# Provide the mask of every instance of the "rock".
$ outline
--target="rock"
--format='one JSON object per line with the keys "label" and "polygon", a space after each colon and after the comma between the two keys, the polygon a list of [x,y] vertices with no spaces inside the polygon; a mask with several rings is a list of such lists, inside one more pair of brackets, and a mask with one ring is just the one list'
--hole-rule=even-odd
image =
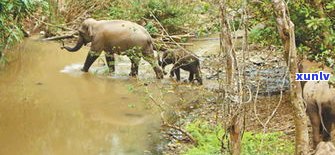
{"label": "rock", "polygon": [[257,55],[250,57],[249,60],[250,61],[256,65],[261,65],[265,63],[265,62],[264,58],[258,55]]}
{"label": "rock", "polygon": [[315,155],[335,155],[335,148],[333,144],[331,143],[333,142],[322,142],[324,141],[321,142],[317,145]]}

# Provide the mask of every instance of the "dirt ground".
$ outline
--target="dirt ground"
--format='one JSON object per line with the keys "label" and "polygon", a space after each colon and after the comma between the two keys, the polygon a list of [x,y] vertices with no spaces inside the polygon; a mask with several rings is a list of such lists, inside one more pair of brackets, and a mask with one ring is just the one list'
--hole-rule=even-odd
{"label": "dirt ground", "polygon": [[[249,60],[247,60],[246,64],[251,67],[250,72],[257,72],[258,78],[249,76],[247,79],[252,88],[252,102],[245,104],[245,131],[249,131],[257,133],[283,132],[285,136],[283,138],[288,140],[294,142],[294,122],[289,97],[287,80],[283,84],[281,79],[285,79],[284,73],[275,69],[282,67],[286,64],[283,61],[282,54],[278,49],[265,48],[261,48],[254,46],[249,54]],[[195,87],[190,87],[191,91],[195,92],[198,91],[203,96],[195,98],[190,97],[190,100],[184,99],[188,102],[185,104],[176,103],[174,106],[179,114],[179,119],[172,125],[183,127],[190,122],[197,120],[204,120],[207,122],[215,124],[224,122],[225,120],[222,108],[222,104],[217,103],[216,93],[218,90],[217,77],[224,77],[224,71],[216,72],[218,69],[213,67],[220,65],[223,61],[214,54],[208,54],[201,57],[205,60],[202,64],[203,75],[205,79],[203,88]],[[163,150],[163,154],[178,154],[186,148],[184,147],[190,144],[186,142],[182,143],[170,134],[166,132],[171,129],[166,129],[162,131],[168,141]],[[259,82],[260,86],[260,91],[255,91],[256,87],[254,86]],[[242,58],[241,53],[237,53],[238,59]],[[280,91],[281,86],[284,86],[282,95]],[[278,75],[278,77],[274,77],[274,72],[281,75]],[[260,61],[252,59],[256,59],[259,55]],[[262,72],[262,70],[267,70],[271,72]],[[257,96],[257,101],[255,98],[257,92],[259,93]],[[268,81],[272,78],[272,83]],[[311,127],[309,127],[309,131],[311,131]]]}

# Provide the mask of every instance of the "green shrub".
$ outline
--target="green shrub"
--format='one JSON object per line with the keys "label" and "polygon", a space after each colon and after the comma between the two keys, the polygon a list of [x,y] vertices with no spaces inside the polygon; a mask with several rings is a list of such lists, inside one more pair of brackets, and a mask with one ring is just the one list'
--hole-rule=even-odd
{"label": "green shrub", "polygon": [[146,29],[151,35],[154,34],[158,33],[158,29],[156,28],[152,22],[148,22],[145,26]]}
{"label": "green shrub", "polygon": [[[268,133],[263,134],[259,133],[245,132],[242,141],[242,150],[241,154],[250,155],[248,154],[257,155],[280,154],[293,154],[294,150],[294,144],[290,141],[283,139],[284,134],[280,132]],[[224,133],[224,129],[219,125],[211,125],[203,121],[196,121],[186,126],[186,130],[197,140],[198,144],[197,146],[193,146],[186,150],[183,154],[188,155],[201,155],[205,154],[212,155],[217,155],[221,154],[220,150],[221,148],[221,143],[220,139]]]}
{"label": "green shrub", "polygon": [[249,36],[250,41],[258,43],[263,46],[274,45],[278,45],[280,42],[278,33],[272,33],[277,31],[276,27],[271,26],[267,26],[263,28],[256,28],[251,30]]}
{"label": "green shrub", "polygon": [[[0,59],[4,59],[4,57],[2,57],[4,48],[8,47],[12,45],[21,40],[23,36],[22,27],[22,20],[28,16],[39,7],[45,8],[48,4],[45,0],[15,0],[11,1],[5,0],[1,0],[3,1],[0,1],[0,34]],[[6,62],[5,60],[1,60],[0,63]]]}
{"label": "green shrub", "polygon": [[[136,22],[139,22],[145,19],[153,20],[152,14],[154,14],[166,29],[171,33],[181,31],[181,27],[185,24],[189,23],[195,18],[192,18],[193,14],[192,15],[193,9],[193,5],[185,5],[178,1],[174,0],[146,0],[140,1],[126,0],[122,1],[120,0],[110,1],[106,12],[105,8],[95,12],[94,13],[93,17],[99,18],[99,19],[103,18],[108,19],[119,19],[128,20]],[[147,23],[152,28],[153,24]]]}
{"label": "green shrub", "polygon": [[[288,3],[290,17],[295,26],[295,38],[299,53],[307,54],[308,57],[311,58],[328,63],[330,63],[329,58],[335,59],[335,32],[334,30],[335,20],[334,16],[335,12],[335,2],[332,0],[323,0],[321,6],[322,10],[316,5],[312,2],[308,1],[299,0]],[[274,17],[272,3],[269,1],[264,1],[261,3],[250,3],[249,7],[250,15],[254,18],[250,18],[249,22],[251,27],[252,27],[261,23],[261,24],[265,25],[265,28],[252,30],[250,34],[250,41],[257,43],[261,43],[264,45],[282,45],[280,41],[278,41],[279,38]]]}
{"label": "green shrub", "polygon": [[221,127],[217,126],[212,126],[202,121],[198,121],[191,123],[186,126],[186,130],[197,140],[198,144],[198,146],[194,147],[192,147],[185,152],[185,155],[194,155],[209,154],[213,155],[216,154],[220,154],[220,146],[221,144],[219,138],[221,138],[224,132],[224,131]]}

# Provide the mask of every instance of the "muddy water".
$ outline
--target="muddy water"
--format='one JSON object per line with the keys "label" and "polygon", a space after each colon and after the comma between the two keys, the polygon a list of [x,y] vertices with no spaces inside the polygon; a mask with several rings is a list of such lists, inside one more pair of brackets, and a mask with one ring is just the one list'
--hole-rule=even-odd
{"label": "muddy water", "polygon": [[[82,154],[80,155],[105,154],[150,154],[147,152],[155,150],[154,142],[158,137],[156,133],[160,125],[159,118],[152,110],[146,108],[148,103],[145,102],[144,97],[133,93],[128,90],[128,86],[137,82],[133,79],[129,79],[127,75],[130,70],[129,61],[122,57],[117,58],[116,74],[112,76],[104,76],[106,68],[102,67],[102,61],[95,63],[89,73],[80,72],[81,65],[86,57],[87,49],[83,49],[76,53],[69,53],[59,49],[60,45],[52,42],[41,42],[30,39],[20,44],[10,55],[11,62],[0,74],[0,154],[21,155],[36,155],[40,154],[53,155]],[[154,81],[154,73],[146,63],[140,65],[140,77]]]}

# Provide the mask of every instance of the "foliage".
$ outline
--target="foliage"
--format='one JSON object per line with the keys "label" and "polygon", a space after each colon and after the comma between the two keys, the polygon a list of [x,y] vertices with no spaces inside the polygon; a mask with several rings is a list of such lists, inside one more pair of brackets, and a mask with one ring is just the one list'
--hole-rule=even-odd
{"label": "foliage", "polygon": [[[330,65],[335,65],[328,59],[330,58],[335,59],[335,34],[334,30],[335,20],[335,2],[331,0],[324,0],[321,4],[317,4],[317,1],[312,1],[298,0],[296,1],[290,1],[289,6],[289,10],[291,19],[295,25],[296,44],[300,53],[305,53],[310,58],[326,62]],[[256,26],[256,28],[252,30],[249,36],[251,41],[255,43],[260,43],[264,45],[279,45],[280,43],[277,30],[276,29],[273,11],[272,10],[272,5],[270,1],[259,1],[251,3],[248,8],[250,12],[250,16],[254,17],[250,19],[250,27]],[[257,25],[263,25],[260,29]]]}
{"label": "foliage", "polygon": [[154,34],[158,33],[158,29],[156,28],[152,22],[148,22],[145,26],[145,27],[150,34]]}
{"label": "foliage", "polygon": [[275,45],[279,45],[280,43],[279,37],[273,12],[272,7],[270,2],[266,1],[265,2],[259,3],[252,3],[249,7],[250,12],[251,16],[254,16],[254,18],[249,19],[249,27],[252,28],[249,35],[249,39],[254,43],[262,43],[260,44],[264,46]]}
{"label": "foliage", "polygon": [[263,27],[255,28],[250,31],[249,38],[254,42],[256,42],[263,46],[272,45],[278,45],[280,42],[279,38],[278,33],[274,33],[272,32],[277,32],[276,28],[272,26],[265,26]]}
{"label": "foliage", "polygon": [[221,138],[224,132],[224,130],[218,125],[219,126],[215,126],[209,125],[209,124],[202,121],[196,121],[191,123],[186,126],[186,130],[197,140],[198,144],[198,146],[189,148],[185,153],[185,155],[210,154],[220,154],[220,146],[221,144],[219,139]]}
{"label": "foliage", "polygon": [[210,10],[211,5],[210,3],[201,1],[202,0],[194,1],[165,0],[143,0],[139,1],[129,0],[116,0],[108,2],[106,9],[102,9],[94,12],[93,15],[94,18],[103,19],[120,19],[133,21],[143,25],[147,28],[149,32],[153,33],[160,28],[158,25],[152,24],[156,22],[149,22],[155,19],[152,15],[156,16],[163,26],[167,29],[169,33],[177,33],[198,25],[193,23],[198,21],[196,15],[205,13]]}
{"label": "foliage", "polygon": [[[242,154],[253,154],[257,155],[274,154],[292,154],[294,151],[294,144],[291,142],[282,138],[284,133],[278,132],[268,133],[262,134],[264,133],[259,133],[245,132],[242,141]],[[220,154],[221,144],[221,138],[224,133],[224,129],[219,125],[211,125],[203,121],[195,121],[186,126],[186,130],[198,141],[198,146],[193,146],[183,153],[186,155],[191,155],[212,154],[210,155]]]}
{"label": "foliage", "polygon": [[290,141],[283,139],[284,134],[280,132],[266,133],[257,133],[245,132],[243,136],[242,145],[243,149],[242,150],[242,154],[251,154],[255,155],[272,154],[293,154],[294,152],[294,143]]}
{"label": "foliage", "polygon": [[[24,18],[28,16],[29,16],[30,13],[35,11],[39,6],[47,6],[47,2],[43,0],[12,0],[14,1],[6,0],[1,0],[0,3],[0,13],[1,11],[0,18],[0,57],[2,56],[3,50],[7,47],[12,45],[17,42],[21,40],[23,36],[22,27],[22,23]],[[0,62],[5,62],[4,60]]]}

